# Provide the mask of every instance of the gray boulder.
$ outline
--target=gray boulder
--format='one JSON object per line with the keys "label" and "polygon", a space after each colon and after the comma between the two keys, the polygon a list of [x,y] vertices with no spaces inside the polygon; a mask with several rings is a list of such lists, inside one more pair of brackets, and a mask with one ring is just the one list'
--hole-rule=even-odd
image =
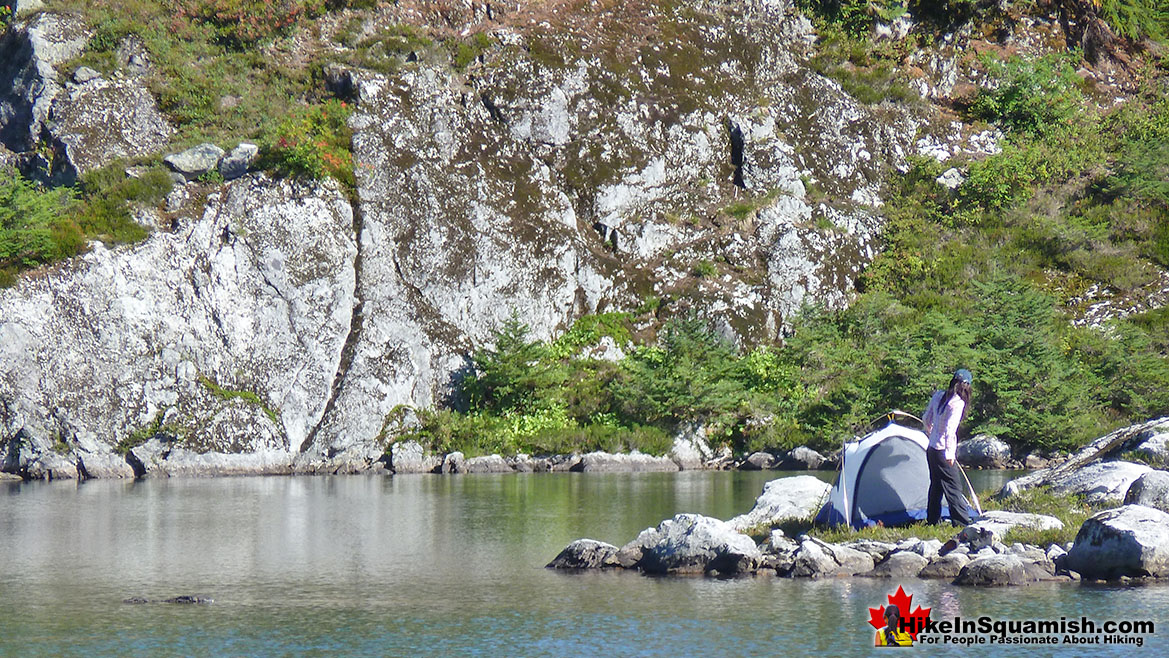
{"label": "gray boulder", "polygon": [[84,84],[93,80],[100,78],[101,74],[97,71],[91,68],[84,66],[80,66],[74,73],[72,77],[74,82],[78,84]]}
{"label": "gray boulder", "polygon": [[135,158],[152,154],[165,148],[175,130],[161,114],[153,97],[140,79],[120,78],[112,80],[93,79],[86,84],[72,87],[67,94],[59,95],[52,106],[50,132],[65,158],[60,164],[54,162],[54,174],[59,180],[70,181],[82,174],[102,167],[119,158]]}
{"label": "gray boulder", "polygon": [[63,455],[50,451],[41,454],[38,458],[30,462],[26,468],[26,474],[29,479],[40,480],[77,480],[79,475],[75,458],[71,455]]}
{"label": "gray boulder", "polygon": [[803,475],[773,480],[766,484],[762,493],[757,499],[753,508],[745,514],[734,517],[729,522],[731,526],[740,531],[763,525],[776,525],[788,520],[807,518],[815,514],[826,495],[831,485],[813,476]]}
{"label": "gray boulder", "polygon": [[1084,522],[1067,557],[1068,568],[1088,578],[1116,578],[1122,576],[1142,576],[1169,577],[1169,513],[1141,505],[1126,505],[1120,508],[1099,512]]}
{"label": "gray boulder", "polygon": [[891,553],[898,550],[898,545],[886,542],[865,539],[843,542],[843,546],[869,554],[873,558],[875,562],[879,562]]}
{"label": "gray boulder", "polygon": [[938,555],[943,543],[936,539],[923,540],[918,538],[911,537],[901,541],[896,546],[896,550],[902,552],[911,552],[928,559]]}
{"label": "gray boulder", "polygon": [[614,454],[596,451],[581,456],[579,464],[573,469],[585,472],[671,472],[680,470],[678,464],[668,457],[656,457],[635,451],[628,454]]}
{"label": "gray boulder", "polygon": [[777,468],[781,470],[817,470],[825,461],[825,457],[819,453],[805,446],[799,446],[786,453],[780,462]]}
{"label": "gray boulder", "polygon": [[579,539],[571,543],[545,566],[552,569],[590,569],[620,566],[615,558],[619,548],[611,544],[590,539]]}
{"label": "gray boulder", "polygon": [[768,470],[774,467],[778,461],[774,455],[766,452],[756,452],[749,455],[740,466],[740,470]]}
{"label": "gray boulder", "polygon": [[497,454],[483,456],[467,459],[464,466],[466,473],[473,474],[496,473],[510,473],[514,471],[507,461]]}
{"label": "gray boulder", "polygon": [[693,514],[679,514],[672,519],[664,521],[657,528],[657,541],[644,549],[642,557],[637,566],[648,573],[672,574],[715,573],[722,575],[733,575],[755,571],[762,558],[762,554],[750,538],[738,532],[728,524],[720,520]]}
{"label": "gray boulder", "polygon": [[961,569],[954,583],[958,585],[993,586],[1022,585],[1028,582],[1028,576],[1022,559],[1016,555],[1005,554],[977,557],[973,559]]}
{"label": "gray boulder", "polygon": [[233,180],[244,175],[256,160],[259,154],[259,149],[257,145],[245,142],[240,144],[229,153],[223,156],[218,165],[219,171],[225,181]]}
{"label": "gray boulder", "polygon": [[167,454],[161,465],[162,472],[168,477],[211,477],[273,475],[286,475],[292,472],[293,455],[284,450],[261,450],[243,453],[197,452],[181,447],[174,447]]}
{"label": "gray boulder", "polygon": [[415,441],[405,441],[392,444],[390,451],[390,467],[396,474],[417,473],[430,473],[440,468],[442,464],[442,459],[433,455],[427,455],[422,445]]}
{"label": "gray boulder", "polygon": [[626,568],[634,568],[639,564],[648,548],[659,542],[662,538],[662,534],[659,528],[647,528],[640,532],[637,537],[619,549],[615,557],[620,566]]}
{"label": "gray boulder", "polygon": [[916,574],[921,578],[954,580],[970,561],[970,557],[963,553],[953,552],[943,556],[936,556]]}
{"label": "gray boulder", "polygon": [[22,482],[23,478],[16,474],[0,471],[0,482]]}
{"label": "gray boulder", "polygon": [[996,510],[991,510],[983,513],[976,522],[964,528],[959,533],[959,540],[967,544],[975,551],[1001,540],[1011,528],[1020,527],[1038,530],[1058,530],[1064,527],[1062,521],[1054,517],[1044,515]]}
{"label": "gray boulder", "polygon": [[456,451],[446,455],[444,458],[440,468],[441,474],[461,474],[466,473],[466,459],[462,452]]}
{"label": "gray boulder", "polygon": [[762,546],[764,554],[760,569],[770,569],[781,575],[788,575],[794,566],[795,562],[795,557],[798,552],[800,544],[794,540],[785,536],[781,530],[777,529],[771,531],[768,541]]}
{"label": "gray boulder", "polygon": [[806,577],[815,578],[829,576],[848,576],[871,571],[875,564],[872,555],[840,545],[829,544],[814,538],[805,536],[800,539],[800,545],[794,557],[794,562],[790,575],[794,577]]}
{"label": "gray boulder", "polygon": [[1054,493],[1081,495],[1090,503],[1096,504],[1107,503],[1120,504],[1132,483],[1138,478],[1154,469],[1146,465],[1120,461],[1094,463],[1055,479],[1051,483]]}
{"label": "gray boulder", "polygon": [[1124,504],[1136,504],[1154,508],[1164,512],[1169,512],[1169,472],[1157,470],[1146,473],[1135,480],[1129,488],[1124,499]]}
{"label": "gray boulder", "polygon": [[928,559],[917,553],[904,551],[898,551],[890,554],[884,559],[875,565],[871,571],[858,575],[880,578],[894,578],[903,579],[917,576],[920,571],[930,563]]}
{"label": "gray boulder", "polygon": [[80,477],[87,479],[102,478],[116,479],[121,478],[135,478],[134,470],[123,456],[112,453],[93,453],[79,452],[77,456],[78,461],[77,466]]}
{"label": "gray boulder", "polygon": [[964,465],[976,468],[997,469],[1005,468],[1011,457],[1010,447],[1003,441],[991,435],[981,434],[958,444],[956,455],[957,460]]}
{"label": "gray boulder", "polygon": [[225,154],[224,150],[214,144],[203,143],[181,152],[169,155],[164,158],[164,162],[174,171],[184,177],[186,181],[191,181],[216,168],[220,160]]}
{"label": "gray boulder", "polygon": [[673,445],[667,456],[678,465],[680,470],[696,470],[703,469],[708,461],[714,456],[706,440],[705,428],[700,425],[685,424],[675,436]]}

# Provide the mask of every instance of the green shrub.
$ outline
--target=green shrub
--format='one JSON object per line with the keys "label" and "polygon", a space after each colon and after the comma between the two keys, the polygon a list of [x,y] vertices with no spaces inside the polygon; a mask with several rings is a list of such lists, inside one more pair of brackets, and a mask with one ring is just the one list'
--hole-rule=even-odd
{"label": "green shrub", "polygon": [[1097,15],[1106,22],[1117,35],[1134,40],[1148,38],[1158,41],[1164,41],[1169,32],[1169,6],[1162,0],[1096,0],[1093,4],[1097,5]]}
{"label": "green shrub", "polygon": [[69,188],[45,188],[27,180],[15,172],[0,170],[0,274],[0,284],[11,285],[17,272],[77,254],[85,248],[85,235],[72,216],[77,205],[75,192]]}
{"label": "green shrub", "polygon": [[302,175],[317,179],[330,176],[351,187],[355,186],[351,150],[352,134],[347,122],[352,110],[344,101],[329,99],[322,103],[296,109],[276,127],[273,133],[265,141],[263,163],[287,175]]}
{"label": "green shrub", "polygon": [[1015,56],[1005,61],[989,57],[983,59],[989,75],[998,83],[996,88],[982,88],[969,108],[973,116],[998,124],[1005,130],[1030,134],[1046,132],[1067,121],[1081,106],[1083,97],[1070,55],[1045,55],[1037,58],[1026,59]]}

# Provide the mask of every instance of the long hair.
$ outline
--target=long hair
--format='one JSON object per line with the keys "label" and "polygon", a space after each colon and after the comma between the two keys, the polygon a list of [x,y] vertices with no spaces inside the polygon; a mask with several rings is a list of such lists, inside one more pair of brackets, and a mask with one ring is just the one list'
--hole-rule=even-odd
{"label": "long hair", "polygon": [[884,615],[887,625],[884,631],[886,645],[891,646],[896,646],[899,644],[894,634],[899,630],[900,622],[900,612],[896,605],[885,606]]}
{"label": "long hair", "polygon": [[938,406],[936,411],[940,414],[946,407],[953,396],[957,395],[963,402],[962,418],[964,419],[968,411],[971,394],[971,385],[960,378],[956,376],[952,378],[946,393],[938,400]]}

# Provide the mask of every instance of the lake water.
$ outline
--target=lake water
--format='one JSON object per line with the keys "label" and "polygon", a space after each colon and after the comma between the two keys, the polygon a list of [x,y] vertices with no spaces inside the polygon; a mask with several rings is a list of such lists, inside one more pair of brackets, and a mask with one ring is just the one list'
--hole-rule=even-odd
{"label": "lake water", "polygon": [[[685,472],[674,474],[564,474],[367,477],[289,477],[0,484],[0,654],[207,655],[774,655],[825,651],[832,655],[869,653],[873,635],[866,609],[884,604],[897,583],[856,578],[828,580],[661,578],[626,572],[562,573],[541,568],[572,540],[585,536],[623,545],[642,529],[683,511],[725,518],[747,511],[773,473]],[[916,604],[932,607],[936,618],[991,616],[1007,620],[1077,618],[1155,620],[1160,633],[1145,637],[1143,651],[1164,654],[1169,647],[1169,585],[1128,588],[1047,584],[1011,589],[979,590],[914,579],[903,583]],[[186,593],[212,597],[212,606],[124,605],[126,597],[168,598]],[[1004,474],[974,471],[976,489],[998,486]],[[1134,647],[1105,645],[1091,649],[1119,656]]]}

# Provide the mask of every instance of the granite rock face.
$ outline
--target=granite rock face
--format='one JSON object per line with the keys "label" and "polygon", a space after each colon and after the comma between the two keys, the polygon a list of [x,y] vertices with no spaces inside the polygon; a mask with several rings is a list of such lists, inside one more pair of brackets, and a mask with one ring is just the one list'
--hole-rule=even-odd
{"label": "granite rock face", "polygon": [[698,574],[715,572],[722,575],[730,575],[753,572],[763,557],[751,538],[736,531],[728,524],[719,520],[694,514],[680,514],[671,519],[664,521],[650,534],[639,538],[642,542],[642,555],[635,565],[640,569],[649,573],[670,574]]}
{"label": "granite rock face", "polygon": [[23,279],[18,286],[0,292],[0,443],[20,444],[22,454],[5,468],[19,471],[50,451],[50,437],[60,437],[79,454],[109,454],[115,444],[135,436],[168,435],[175,446],[196,452],[296,454],[324,416],[349,330],[354,301],[356,247],[352,235],[352,210],[334,184],[305,184],[254,177],[241,179],[210,198],[204,216],[185,220],[175,232],[157,233],[140,245],[110,250],[97,244],[89,253],[41,277]]}
{"label": "granite rock face", "polygon": [[1136,504],[1154,508],[1164,512],[1169,512],[1169,472],[1157,470],[1146,473],[1135,480],[1126,493],[1124,500],[1124,504]]}
{"label": "granite rock face", "polygon": [[1052,481],[1052,488],[1057,493],[1082,495],[1091,503],[1107,502],[1121,504],[1132,482],[1153,469],[1145,465],[1121,461],[1111,461],[1092,464]]}
{"label": "granite rock face", "polygon": [[[549,35],[552,60],[518,47],[500,47],[473,77],[423,57],[390,74],[331,69],[329,79],[351,97],[356,193],[353,204],[336,186],[283,182],[242,174],[253,152],[211,153],[195,166],[178,167],[186,180],[218,166],[227,182],[204,199],[183,187],[160,230],[142,244],[110,250],[97,245],[89,254],[0,292],[0,450],[6,469],[23,472],[63,436],[75,456],[108,454],[130,435],[167,433],[176,440],[167,455],[286,452],[294,472],[380,469],[393,410],[458,401],[456,383],[470,368],[467,356],[509,317],[521,317],[536,338],[549,338],[585,313],[637,307],[647,295],[682,299],[739,343],[776,338],[808,301],[837,309],[849,304],[857,275],[874,256],[885,172],[905,165],[925,118],[908,110],[865,106],[804,64],[813,28],[785,2],[751,0],[740,13],[709,6],[678,7],[654,18],[684,31],[657,49],[661,61],[580,47],[591,35],[570,25]],[[84,50],[90,34],[68,16],[44,13],[19,20],[0,45],[0,154],[28,152],[47,133],[81,172],[123,155],[163,154],[171,132],[143,87],[150,55],[131,37],[118,48],[119,71],[104,77],[55,69]],[[695,263],[720,263],[714,276],[695,276]],[[670,464],[696,465],[694,453],[682,450]],[[533,460],[532,470],[565,466]],[[593,468],[585,457],[565,468]]]}

